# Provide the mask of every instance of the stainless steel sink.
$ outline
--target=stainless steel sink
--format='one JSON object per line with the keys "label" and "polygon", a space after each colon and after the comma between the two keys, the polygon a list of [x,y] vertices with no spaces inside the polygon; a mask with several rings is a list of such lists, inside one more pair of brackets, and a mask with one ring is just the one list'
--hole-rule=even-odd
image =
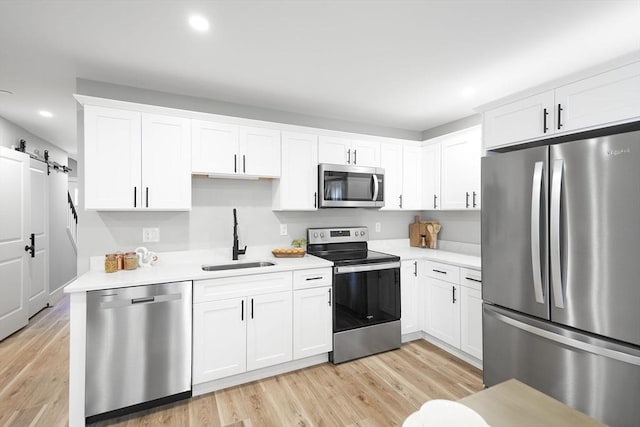
{"label": "stainless steel sink", "polygon": [[262,267],[272,266],[275,265],[274,263],[265,261],[258,262],[249,262],[228,264],[216,265],[203,265],[201,270],[208,271],[220,271],[238,269]]}

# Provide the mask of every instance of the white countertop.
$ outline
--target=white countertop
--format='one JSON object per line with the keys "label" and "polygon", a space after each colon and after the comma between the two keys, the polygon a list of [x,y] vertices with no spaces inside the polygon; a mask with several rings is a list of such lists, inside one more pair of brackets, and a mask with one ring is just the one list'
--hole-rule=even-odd
{"label": "white countertop", "polygon": [[[198,280],[317,268],[332,267],[332,262],[309,255],[299,258],[277,258],[272,255],[270,246],[250,248],[246,256],[241,256],[239,261],[231,261],[230,249],[200,250],[158,253],[158,262],[150,267],[140,267],[135,270],[110,273],[104,272],[104,256],[91,257],[91,269],[65,287],[64,292],[69,293],[118,288],[132,286],[191,280]],[[425,259],[475,269],[481,269],[480,256],[446,250],[409,247],[408,239],[394,239],[392,240],[374,240],[369,242],[369,248],[399,256],[402,260],[417,259]],[[253,261],[265,261],[274,262],[274,266],[217,271],[203,271],[200,267],[204,264],[213,265],[249,262]]]}
{"label": "white countertop", "polygon": [[[123,270],[108,274],[104,270],[104,256],[92,257],[90,270],[65,287],[64,292],[69,293],[118,288],[132,286],[182,281],[207,279],[298,270],[315,268],[332,267],[333,263],[323,259],[309,255],[299,258],[276,258],[271,254],[270,249],[258,248],[252,248],[250,255],[240,256],[240,260],[232,262],[230,251],[225,250],[191,251],[158,253],[158,260],[156,264],[150,267],[139,267],[135,270]],[[200,267],[204,264],[210,265],[252,262],[254,261],[268,261],[276,264],[272,266],[216,271],[203,271]]]}

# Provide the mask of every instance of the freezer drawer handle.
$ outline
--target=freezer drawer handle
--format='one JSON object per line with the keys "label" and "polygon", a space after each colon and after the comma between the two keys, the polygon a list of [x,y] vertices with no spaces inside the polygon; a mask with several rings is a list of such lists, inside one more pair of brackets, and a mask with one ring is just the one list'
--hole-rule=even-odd
{"label": "freezer drawer handle", "polygon": [[531,202],[531,229],[530,233],[531,249],[531,256],[535,299],[537,303],[544,304],[544,296],[542,282],[540,242],[540,231],[541,205],[540,201],[543,173],[543,162],[536,162],[534,167]]}
{"label": "freezer drawer handle", "polygon": [[560,222],[561,194],[563,175],[563,159],[556,159],[553,164],[553,171],[551,187],[550,226],[550,245],[551,277],[554,301],[556,307],[561,309],[565,308],[563,292],[560,253]]}
{"label": "freezer drawer handle", "polygon": [[640,366],[640,357],[615,350],[595,345],[572,338],[566,337],[546,330],[538,328],[520,321],[496,312],[491,311],[489,315],[496,318],[500,321],[527,332],[572,348],[578,349],[583,351],[633,365]]}

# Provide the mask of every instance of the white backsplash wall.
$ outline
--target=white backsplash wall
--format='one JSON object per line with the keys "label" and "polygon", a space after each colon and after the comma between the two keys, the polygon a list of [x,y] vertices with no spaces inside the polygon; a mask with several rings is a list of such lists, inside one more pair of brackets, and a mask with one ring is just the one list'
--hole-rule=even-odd
{"label": "white backsplash wall", "polygon": [[477,244],[481,244],[480,223],[480,211],[426,211],[421,213],[421,220],[436,220],[441,224],[441,229],[438,235],[438,240]]}
{"label": "white backsplash wall", "polygon": [[[275,212],[271,210],[271,180],[259,180],[213,179],[194,177],[192,181],[192,210],[188,212],[107,212],[81,211],[80,247],[78,268],[80,273],[87,271],[89,257],[116,251],[132,250],[143,245],[156,252],[228,247],[230,252],[233,241],[233,208],[238,209],[239,235],[240,246],[248,245],[247,255],[251,256],[251,246],[269,245],[288,246],[294,238],[306,238],[306,229],[310,227],[349,226],[369,226],[370,239],[392,239],[408,237],[408,226],[417,212],[383,212],[373,209],[327,209],[309,212]],[[160,229],[160,243],[142,243],[142,227],[156,227]],[[280,236],[280,224],[287,224],[288,236]],[[381,232],[375,233],[376,221],[381,224]]]}

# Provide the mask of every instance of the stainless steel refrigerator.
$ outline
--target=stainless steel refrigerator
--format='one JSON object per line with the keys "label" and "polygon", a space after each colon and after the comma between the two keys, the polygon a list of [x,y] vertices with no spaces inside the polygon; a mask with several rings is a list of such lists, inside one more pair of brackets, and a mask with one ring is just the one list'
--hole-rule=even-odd
{"label": "stainless steel refrigerator", "polygon": [[482,159],[482,184],[483,204],[481,217],[483,285],[483,372],[485,385],[490,386],[511,378],[515,378],[605,423],[615,426],[640,426],[640,130],[607,136],[573,141],[491,155]]}

